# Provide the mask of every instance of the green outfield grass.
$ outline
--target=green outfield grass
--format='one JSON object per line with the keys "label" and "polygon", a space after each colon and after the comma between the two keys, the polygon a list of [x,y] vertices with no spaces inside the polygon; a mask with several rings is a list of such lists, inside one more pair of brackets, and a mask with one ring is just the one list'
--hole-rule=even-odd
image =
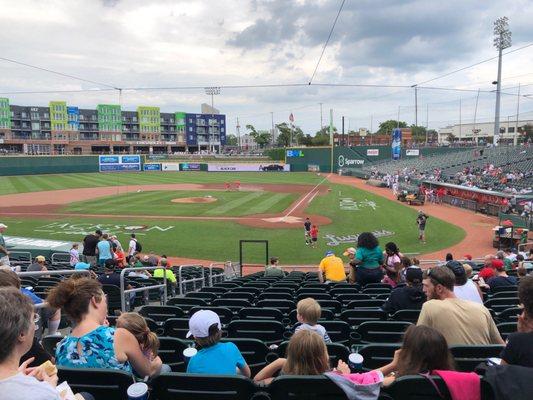
{"label": "green outfield grass", "polygon": [[95,173],[61,174],[18,176],[0,177],[0,194],[6,194],[76,188],[112,186],[124,186],[154,184],[189,183],[219,183],[240,181],[242,183],[318,184],[324,177],[313,173],[295,173],[255,172],[228,173],[224,172],[217,173],[210,172],[145,172],[141,173]]}
{"label": "green outfield grass", "polygon": [[[288,208],[299,195],[292,193],[276,193],[265,191],[220,191],[211,190],[207,191],[151,191],[135,192],[72,203],[61,210],[63,212],[84,214],[145,215],[192,216],[214,217],[223,216],[241,216],[266,213],[279,213]],[[203,198],[209,196],[217,200],[211,203],[172,203],[173,199],[181,198],[198,197]]]}
{"label": "green outfield grass", "polygon": [[[132,226],[146,226],[143,230],[136,231],[145,251],[153,251],[159,254],[217,260],[238,260],[238,244],[240,239],[263,239],[269,241],[270,254],[280,257],[281,264],[318,264],[326,249],[333,249],[339,254],[347,247],[354,246],[354,242],[343,243],[351,236],[366,231],[389,231],[392,235],[379,238],[382,248],[387,241],[395,241],[403,253],[426,253],[450,247],[464,238],[464,231],[458,227],[436,218],[430,218],[426,227],[427,243],[421,246],[417,241],[416,209],[349,186],[324,183],[332,189],[328,194],[315,197],[307,209],[307,213],[324,215],[332,219],[333,223],[320,227],[319,244],[318,249],[311,249],[304,244],[303,227],[299,224],[292,229],[263,229],[241,225],[235,222],[211,220],[194,221],[188,220],[175,221],[146,219],[137,216],[126,220],[117,218],[103,219],[91,217],[83,217],[39,219],[2,218],[1,222],[9,224],[8,235],[81,241],[86,232],[94,231],[99,226],[105,231],[116,234],[125,245]],[[85,174],[24,177],[26,179],[37,178],[32,187],[28,181],[24,181],[26,190],[49,190],[53,188],[100,186],[116,184],[115,179],[122,185],[154,183],[218,183],[230,180],[239,180],[244,183],[297,183],[316,184],[324,178],[310,173],[277,174],[273,173],[182,173],[151,173],[118,175],[96,174]],[[96,201],[96,213],[106,213],[121,206],[126,214],[141,212],[128,201],[139,194],[124,195],[125,205],[108,198],[100,200],[111,201],[108,207]],[[264,257],[260,251],[260,245],[247,245],[244,253],[246,263],[264,262]],[[145,208],[152,201],[158,202],[177,197],[176,192],[162,193],[150,199],[154,192],[139,193]],[[221,215],[244,211],[245,199],[249,192],[221,192],[235,197],[227,198],[228,203],[235,201],[244,203]],[[161,205],[154,205],[148,214],[159,215]],[[87,208],[87,201],[69,206]],[[22,177],[10,178],[19,184]],[[212,203],[211,210],[222,204]],[[25,191],[22,186],[15,190]],[[7,178],[0,178],[1,183]]]}

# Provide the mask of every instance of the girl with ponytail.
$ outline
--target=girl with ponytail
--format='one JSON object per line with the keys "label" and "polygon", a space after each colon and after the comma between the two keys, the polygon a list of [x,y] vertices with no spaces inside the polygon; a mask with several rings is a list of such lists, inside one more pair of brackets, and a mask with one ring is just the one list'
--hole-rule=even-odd
{"label": "girl with ponytail", "polygon": [[144,318],[139,314],[135,312],[128,312],[121,314],[116,323],[117,328],[122,328],[128,331],[134,335],[138,342],[142,352],[150,360],[157,356],[158,349],[160,344],[156,334],[151,332]]}

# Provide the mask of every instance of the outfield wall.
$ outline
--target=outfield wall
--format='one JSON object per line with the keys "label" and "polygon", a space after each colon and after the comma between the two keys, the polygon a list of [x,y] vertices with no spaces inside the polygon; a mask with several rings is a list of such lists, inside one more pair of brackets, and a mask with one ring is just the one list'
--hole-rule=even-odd
{"label": "outfield wall", "polygon": [[[345,147],[334,147],[333,152],[333,172],[337,172],[339,168],[357,169],[375,162],[382,161],[391,160],[391,148],[388,144],[387,146],[367,146]],[[286,150],[286,163],[291,165],[291,171],[297,172],[310,171],[330,172],[332,166],[331,161],[332,152],[330,147],[311,147],[309,148],[291,148]],[[413,158],[421,156],[426,157],[460,151],[473,151],[473,149],[439,147],[441,148],[431,148],[409,149],[402,148],[401,158]]]}
{"label": "outfield wall", "polygon": [[0,176],[25,175],[51,174],[66,173],[81,173],[98,172],[99,168],[98,160],[98,156],[40,156],[14,157],[6,156],[0,158]]}

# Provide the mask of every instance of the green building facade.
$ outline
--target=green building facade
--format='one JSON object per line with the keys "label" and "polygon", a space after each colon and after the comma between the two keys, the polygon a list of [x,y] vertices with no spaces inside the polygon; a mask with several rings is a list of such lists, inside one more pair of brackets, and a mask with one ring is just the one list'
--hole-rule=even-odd
{"label": "green building facade", "polygon": [[97,112],[99,131],[104,132],[122,132],[122,113],[120,105],[100,104],[97,107]]}
{"label": "green building facade", "polygon": [[0,98],[0,129],[10,129],[11,127],[11,115],[9,103],[9,99],[7,98]]}
{"label": "green building facade", "polygon": [[139,125],[139,129],[140,133],[160,133],[161,129],[160,108],[158,107],[140,106],[137,109]]}
{"label": "green building facade", "polygon": [[180,140],[178,141],[185,141],[186,125],[186,113],[184,112],[175,112],[175,122],[176,132]]}
{"label": "green building facade", "polygon": [[68,130],[68,115],[67,106],[65,101],[50,101],[49,105],[50,111],[50,115],[51,131],[64,131]]}

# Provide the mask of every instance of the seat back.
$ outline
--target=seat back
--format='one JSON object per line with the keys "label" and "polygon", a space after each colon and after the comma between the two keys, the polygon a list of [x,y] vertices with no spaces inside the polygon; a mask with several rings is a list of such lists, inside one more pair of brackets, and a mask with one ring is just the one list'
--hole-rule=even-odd
{"label": "seat back", "polygon": [[175,306],[180,308],[184,311],[187,312],[194,307],[203,306],[207,306],[208,304],[206,300],[201,298],[187,297],[175,297],[168,299],[167,306]]}
{"label": "seat back", "polygon": [[256,307],[260,308],[267,307],[275,308],[279,309],[282,313],[288,315],[292,310],[296,309],[296,305],[294,301],[286,300],[261,300],[256,303]]}
{"label": "seat back", "polygon": [[336,314],[340,313],[342,308],[342,304],[338,301],[334,300],[317,300],[317,301],[320,305],[322,309],[329,309],[333,311]]}
{"label": "seat back", "polygon": [[359,309],[353,309],[342,311],[340,315],[340,320],[347,322],[351,326],[357,326],[363,322],[372,321],[385,321],[387,318],[387,314],[383,310],[376,308],[361,308]]}
{"label": "seat back", "polygon": [[497,317],[498,322],[502,323],[507,322],[517,322],[518,318],[518,316],[522,313],[522,309],[519,307],[512,307],[504,310],[497,314],[496,319]]}
{"label": "seat back", "polygon": [[284,315],[279,309],[273,308],[263,308],[249,307],[245,307],[240,310],[238,315],[240,319],[266,320],[281,321],[284,319]]}
{"label": "seat back", "polygon": [[219,317],[221,321],[221,324],[226,325],[234,318],[234,314],[230,308],[219,306],[208,306],[204,307],[195,307],[190,310],[189,313],[191,315],[200,310],[210,310],[216,313]]}
{"label": "seat back", "polygon": [[351,329],[349,324],[343,321],[320,321],[319,323],[325,328],[332,342],[336,343],[340,343],[348,346],[350,339],[350,331]]}
{"label": "seat back", "polygon": [[229,323],[227,329],[229,338],[251,338],[260,340],[269,345],[272,344],[278,344],[283,340],[284,336],[283,336],[285,329],[283,324],[279,321],[263,320],[234,320]]}
{"label": "seat back", "polygon": [[107,295],[108,314],[113,315],[115,310],[121,310],[121,301],[120,288],[116,286],[112,285],[105,285],[105,283],[102,287],[103,292]]}
{"label": "seat back", "polygon": [[267,388],[272,400],[345,400],[346,396],[342,389],[325,376],[293,376],[288,375],[275,378]]}
{"label": "seat back", "polygon": [[367,308],[371,308],[373,307],[378,308],[382,306],[384,302],[384,300],[371,299],[372,300],[357,300],[351,301],[346,305],[345,309],[350,309]]}
{"label": "seat back", "polygon": [[395,351],[401,348],[401,343],[387,344],[368,344],[359,349],[358,352],[362,355],[364,360],[363,367],[370,370],[376,369],[388,364],[393,360],[394,354]]}
{"label": "seat back", "polygon": [[444,381],[438,376],[433,376],[431,377],[443,397],[442,398],[431,382],[427,379],[421,376],[404,376],[396,379],[385,391],[395,399],[424,400],[451,400],[451,396]]}
{"label": "seat back", "polygon": [[270,351],[263,341],[255,339],[234,338],[228,339],[222,339],[221,342],[231,342],[235,344],[243,356],[247,364],[250,368],[253,376],[268,364],[266,360],[267,355]]}
{"label": "seat back", "polygon": [[362,323],[357,327],[356,331],[360,336],[360,341],[363,343],[398,343],[402,341],[405,330],[412,324],[408,322],[396,321],[371,321]]}
{"label": "seat back", "polygon": [[152,385],[154,389],[155,398],[162,400],[246,400],[251,399],[258,389],[254,383],[249,379],[238,375],[216,375],[194,374],[170,373],[168,374],[162,374],[153,380]]}
{"label": "seat back", "polygon": [[500,334],[505,341],[506,339],[509,334],[517,332],[517,322],[506,322],[502,323],[496,324]]}
{"label": "seat back", "polygon": [[183,350],[193,343],[192,341],[182,340],[177,338],[171,337],[159,337],[160,345],[159,349],[158,354],[163,362],[171,367],[172,371],[179,372],[184,372],[186,368],[183,355]]}
{"label": "seat back", "polygon": [[504,346],[500,345],[456,345],[449,348],[455,360],[456,367],[458,371],[466,371],[464,372],[474,371],[476,366],[481,363],[492,357],[499,357]]}
{"label": "seat back", "polygon": [[420,313],[421,310],[411,309],[403,309],[405,310],[400,310],[393,314],[391,318],[397,321],[408,321],[406,322],[416,323],[418,320]]}
{"label": "seat back", "polygon": [[139,314],[145,317],[153,319],[157,323],[162,323],[170,318],[180,318],[184,316],[184,312],[180,307],[174,306],[144,306],[139,309]]}
{"label": "seat back", "polygon": [[181,339],[186,339],[186,335],[189,330],[189,318],[170,318],[165,321],[163,325],[163,335],[167,337],[171,337]]}
{"label": "seat back", "polygon": [[58,374],[59,382],[67,381],[74,393],[81,392],[87,392],[93,395],[96,399],[117,400],[128,400],[127,389],[134,381],[133,375],[117,370],[89,368],[72,368],[58,367]]}

